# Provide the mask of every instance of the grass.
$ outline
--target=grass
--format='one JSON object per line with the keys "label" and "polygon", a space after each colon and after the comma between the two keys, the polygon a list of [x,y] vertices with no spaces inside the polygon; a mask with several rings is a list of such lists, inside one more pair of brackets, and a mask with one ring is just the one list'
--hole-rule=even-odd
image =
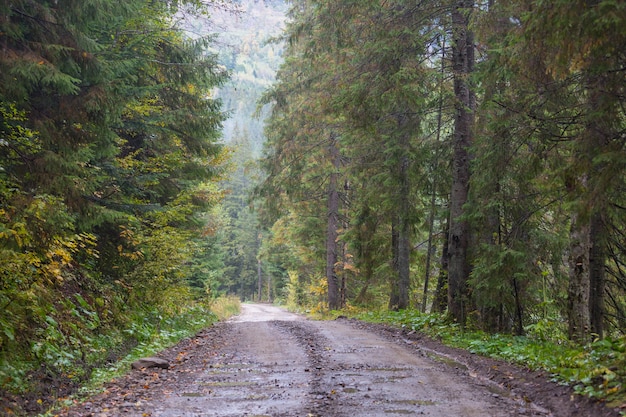
{"label": "grass", "polygon": [[[69,406],[101,391],[104,383],[128,373],[131,363],[140,358],[151,356],[177,343],[184,338],[192,336],[202,329],[211,326],[217,321],[224,320],[240,312],[240,302],[238,298],[232,297],[224,297],[212,301],[209,309],[202,307],[195,307],[191,308],[181,315],[163,320],[158,328],[147,330],[143,329],[140,331],[148,333],[142,337],[142,341],[123,358],[105,367],[94,369],[88,382],[73,396],[58,399],[55,404],[44,416],[54,416],[54,411],[62,407]],[[137,331],[131,328],[130,333]]]}
{"label": "grass", "polygon": [[216,298],[210,305],[210,309],[212,313],[216,314],[219,320],[223,321],[235,315],[239,314],[241,307],[241,303],[238,297],[230,296]]}

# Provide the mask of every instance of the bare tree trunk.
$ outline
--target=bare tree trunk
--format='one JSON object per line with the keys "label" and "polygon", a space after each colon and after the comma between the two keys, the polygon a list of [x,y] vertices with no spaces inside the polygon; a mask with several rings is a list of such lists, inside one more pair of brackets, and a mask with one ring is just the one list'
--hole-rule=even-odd
{"label": "bare tree trunk", "polygon": [[591,170],[590,177],[591,197],[597,194],[598,198],[590,197],[593,202],[593,207],[589,221],[590,250],[589,255],[589,275],[590,287],[589,300],[590,330],[593,335],[603,339],[604,327],[604,308],[607,250],[607,231],[603,215],[607,211],[606,186],[602,186],[601,193],[598,189],[602,181],[598,179],[606,168],[606,163],[594,161],[594,157],[606,151],[608,144],[608,132],[612,131],[611,125],[615,117],[614,112],[604,108],[605,96],[609,83],[605,76],[588,76],[587,82],[590,93],[588,97],[589,102],[587,111],[591,114],[598,114],[589,120],[586,127],[585,138],[589,143],[587,152],[589,156]]}
{"label": "bare tree trunk", "polygon": [[456,99],[452,186],[450,198],[449,266],[448,279],[448,308],[453,319],[462,325],[465,324],[469,296],[467,286],[470,270],[468,255],[469,229],[467,221],[461,218],[464,213],[463,207],[468,198],[470,175],[470,160],[469,149],[471,144],[475,103],[475,98],[468,83],[468,78],[473,71],[474,63],[474,54],[473,35],[469,28],[469,19],[474,4],[473,0],[460,0],[457,7],[452,11],[452,18],[454,43],[452,49],[453,56],[454,86],[454,91]]}
{"label": "bare tree trunk", "polygon": [[435,188],[436,181],[433,181],[433,188],[431,196],[430,212],[429,217],[429,229],[427,249],[427,254],[425,268],[424,289],[423,293],[423,297],[421,307],[421,312],[424,313],[426,312],[426,308],[428,296],[428,291],[430,274],[432,253],[433,243],[433,238],[436,203],[436,186]]}
{"label": "bare tree trunk", "polygon": [[400,196],[401,200],[400,207],[399,223],[398,246],[398,261],[397,265],[398,281],[398,309],[405,309],[409,307],[410,303],[410,257],[411,245],[410,241],[411,227],[409,217],[410,205],[409,196],[410,192],[409,169],[410,162],[408,156],[404,156],[401,161],[400,174],[401,187],[400,188]]}
{"label": "bare tree trunk", "polygon": [[388,308],[395,311],[399,309],[399,281],[397,271],[398,271],[399,247],[399,237],[397,216],[396,215],[392,221],[392,235],[391,239],[392,257],[391,263],[392,265],[392,273],[390,279],[390,295]]}
{"label": "bare tree trunk", "polygon": [[327,215],[326,257],[326,275],[328,287],[328,301],[329,309],[334,310],[341,308],[339,281],[335,268],[338,258],[338,247],[337,243],[339,220],[339,192],[337,187],[340,162],[340,156],[337,142],[335,136],[331,135],[329,146],[329,153],[332,163],[333,171],[330,175],[327,199],[328,208]]}
{"label": "bare tree trunk", "polygon": [[[439,156],[437,154],[433,170],[433,180],[430,205],[428,247],[424,285],[424,291],[421,309],[422,313],[426,312],[431,264],[431,256],[436,206],[437,187],[438,183],[435,176],[439,162]],[[442,37],[441,50],[441,77],[438,108],[437,119],[437,127],[436,142],[438,146],[440,144],[443,121],[444,87],[445,63],[445,56],[446,40],[445,35]]]}
{"label": "bare tree trunk", "polygon": [[448,220],[446,220],[444,230],[444,241],[442,247],[442,251],[441,262],[437,285],[434,296],[431,311],[442,313],[445,311],[447,304],[447,290],[446,290],[448,275],[448,239],[449,235],[448,224]]}
{"label": "bare tree trunk", "polygon": [[361,261],[361,267],[364,283],[359,293],[355,299],[355,303],[359,304],[366,303],[367,297],[367,292],[373,280],[375,263],[374,254],[377,249],[372,243],[372,239],[377,230],[377,222],[373,219],[374,215],[369,207],[365,205],[357,222],[358,234],[357,238],[361,245],[358,253],[358,257]]}
{"label": "bare tree trunk", "polygon": [[258,259],[257,262],[258,283],[258,294],[257,298],[259,302],[261,301],[262,297],[262,264],[260,259]]}
{"label": "bare tree trunk", "polygon": [[590,290],[589,279],[589,249],[590,245],[589,236],[589,226],[587,222],[580,220],[580,216],[574,215],[572,219],[570,234],[569,275],[568,300],[569,322],[569,339],[583,343],[588,340],[590,327],[589,306],[589,294]]}
{"label": "bare tree trunk", "polygon": [[606,276],[606,228],[601,213],[597,212],[592,215],[590,223],[590,242],[589,265],[589,274],[590,288],[589,299],[590,327],[591,333],[600,338],[604,337],[604,300]]}
{"label": "bare tree trunk", "polygon": [[588,168],[578,181],[579,187],[573,187],[569,190],[575,195],[581,187],[584,190],[582,204],[584,211],[573,216],[572,226],[570,264],[569,310],[570,316],[569,337],[580,342],[588,342],[592,335],[603,338],[604,307],[607,248],[606,229],[602,214],[607,210],[606,193],[607,186],[602,179],[606,163],[597,161],[597,156],[606,151],[613,121],[614,113],[607,105],[607,80],[604,76],[588,74],[586,79],[588,92],[587,99],[587,107],[588,119],[586,123],[584,134],[581,139],[583,160],[580,165]]}

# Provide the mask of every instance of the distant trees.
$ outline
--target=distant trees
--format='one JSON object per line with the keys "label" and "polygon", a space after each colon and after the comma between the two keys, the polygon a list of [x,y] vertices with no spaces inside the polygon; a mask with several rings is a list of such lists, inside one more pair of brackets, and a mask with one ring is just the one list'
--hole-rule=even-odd
{"label": "distant trees", "polygon": [[[447,287],[447,310],[455,321],[495,331],[523,331],[539,320],[568,323],[570,338],[580,341],[623,329],[625,303],[623,235],[618,231],[624,217],[620,191],[624,183],[624,102],[624,54],[614,47],[623,41],[624,8],[611,1],[580,2],[578,8],[564,1],[549,4],[530,0],[498,0],[479,7],[472,1],[310,1],[296,3],[291,10],[293,23],[288,29],[290,48],[277,85],[267,98],[276,104],[267,128],[265,207],[276,209],[271,220],[280,222],[289,217],[292,225],[308,232],[295,234],[292,248],[310,248],[309,267],[291,271],[313,286],[319,276],[325,275],[332,295],[335,273],[343,276],[347,301],[376,305],[386,293],[391,308],[426,307],[430,281],[421,292],[420,277],[429,277],[432,259],[437,261],[436,303]],[[326,222],[332,207],[313,202],[313,191],[335,183],[338,169],[344,184],[336,229]],[[316,253],[323,247],[323,235],[343,245],[334,264]],[[342,164],[333,165],[317,146],[331,137],[336,141]],[[439,254],[423,253],[424,242]]]}

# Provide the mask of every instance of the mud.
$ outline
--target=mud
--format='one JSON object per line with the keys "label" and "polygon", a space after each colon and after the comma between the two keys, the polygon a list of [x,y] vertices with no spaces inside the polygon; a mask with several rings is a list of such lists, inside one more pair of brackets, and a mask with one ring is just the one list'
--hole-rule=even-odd
{"label": "mud", "polygon": [[548,377],[440,345],[435,341],[388,327],[347,320],[324,322],[310,321],[271,306],[261,305],[245,305],[242,314],[233,320],[215,325],[159,355],[171,361],[171,369],[135,371],[108,384],[105,391],[86,402],[60,411],[58,415],[66,417],[144,416],[301,416],[306,417],[423,415],[436,417],[451,416],[481,417],[528,416],[619,416],[616,411],[572,394],[569,389],[550,382]]}

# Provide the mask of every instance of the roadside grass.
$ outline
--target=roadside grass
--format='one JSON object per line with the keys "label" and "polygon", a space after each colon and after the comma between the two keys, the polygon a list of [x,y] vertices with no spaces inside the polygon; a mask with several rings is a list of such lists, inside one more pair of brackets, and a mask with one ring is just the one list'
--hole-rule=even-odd
{"label": "roadside grass", "polygon": [[470,331],[461,329],[457,324],[449,323],[443,316],[436,314],[423,314],[416,311],[407,310],[398,312],[361,312],[350,316],[369,322],[383,323],[416,331],[438,340],[449,346],[465,349],[473,353],[506,361],[533,370],[543,370],[549,372],[555,382],[572,386],[575,392],[605,402],[609,407],[626,409],[626,336],[596,340],[584,346],[578,346],[571,343],[564,338],[556,323],[544,321],[526,328],[527,336],[516,336],[500,334],[491,334],[474,330]]}
{"label": "roadside grass", "polygon": [[239,298],[234,296],[226,296],[215,299],[211,302],[210,307],[211,312],[215,314],[221,322],[231,317],[240,313],[241,307],[241,302]]}
{"label": "roadside grass", "polygon": [[195,307],[180,315],[172,318],[163,320],[158,328],[151,328],[141,342],[125,356],[119,360],[112,363],[105,367],[93,369],[89,382],[78,391],[82,394],[89,394],[100,389],[104,383],[128,372],[131,363],[140,358],[154,355],[159,352],[177,343],[183,339],[192,336],[202,329],[212,325],[219,320],[218,316],[211,310],[201,307]]}
{"label": "roadside grass", "polygon": [[194,335],[199,331],[216,323],[239,313],[240,309],[240,300],[235,297],[221,297],[212,301],[209,308],[201,307],[194,307],[183,314],[164,321],[159,329],[153,329],[152,333],[145,341],[138,344],[127,356],[105,368],[95,369],[89,382],[79,392],[89,394],[98,390],[105,383],[128,372],[131,363],[140,358],[153,355],[177,343],[183,339]]}
{"label": "roadside grass", "polygon": [[195,306],[188,309],[182,314],[161,320],[157,326],[136,322],[125,331],[127,337],[136,338],[139,342],[130,352],[120,359],[109,363],[105,366],[93,369],[89,378],[76,393],[68,397],[57,399],[47,413],[41,416],[53,416],[55,410],[77,403],[101,391],[104,384],[113,379],[121,376],[129,372],[132,362],[140,358],[151,356],[177,343],[183,339],[194,335],[199,331],[231,316],[239,313],[240,307],[240,300],[235,297],[223,297],[212,301],[209,306]]}

